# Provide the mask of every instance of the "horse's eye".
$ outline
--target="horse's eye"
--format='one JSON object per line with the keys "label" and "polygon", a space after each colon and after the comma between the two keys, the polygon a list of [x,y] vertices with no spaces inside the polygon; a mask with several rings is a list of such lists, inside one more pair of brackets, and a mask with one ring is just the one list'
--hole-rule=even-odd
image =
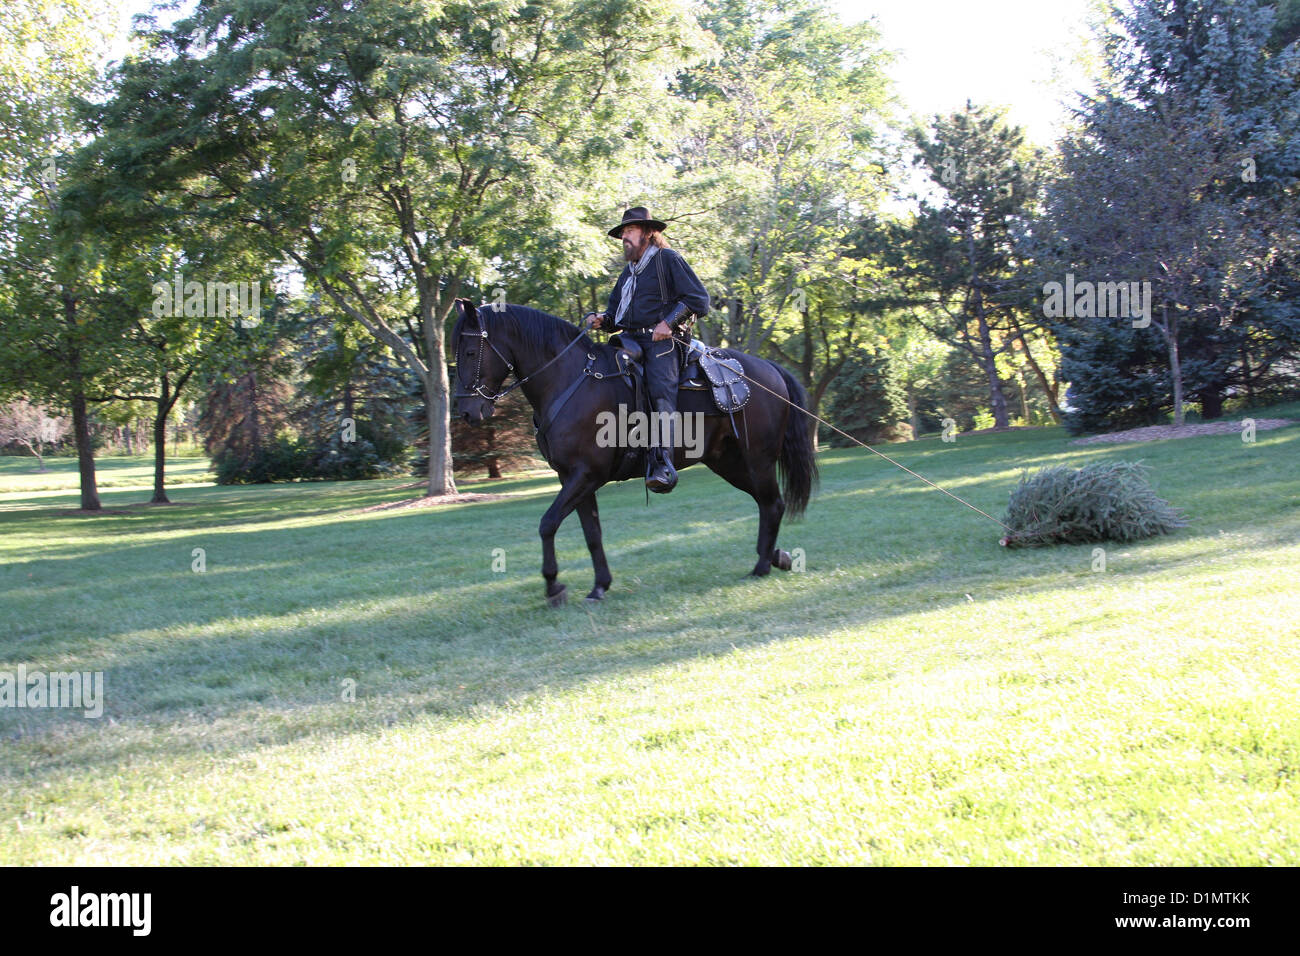
{"label": "horse's eye", "polygon": [[466,357],[471,358],[476,354],[474,350],[471,349],[466,352]]}

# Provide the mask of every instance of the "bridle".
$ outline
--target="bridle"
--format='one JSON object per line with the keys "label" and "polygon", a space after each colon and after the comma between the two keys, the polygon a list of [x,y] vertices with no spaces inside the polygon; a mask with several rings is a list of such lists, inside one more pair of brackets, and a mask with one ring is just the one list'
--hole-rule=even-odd
{"label": "bridle", "polygon": [[[464,329],[460,334],[461,338],[470,335],[480,338],[483,345],[489,346],[507,367],[507,375],[515,374],[516,382],[494,395],[486,391],[481,381],[481,372],[483,349],[479,348],[476,354],[473,387],[470,391],[458,391],[452,398],[479,397],[493,404],[543,371],[555,362],[584,337],[581,332],[567,345],[549,361],[529,375],[520,379],[514,366],[490,340],[481,310],[476,308],[475,315],[478,326],[477,333]],[[458,385],[462,384],[463,378],[458,364],[457,369],[457,379]],[[457,347],[458,352],[460,344],[458,340]]]}

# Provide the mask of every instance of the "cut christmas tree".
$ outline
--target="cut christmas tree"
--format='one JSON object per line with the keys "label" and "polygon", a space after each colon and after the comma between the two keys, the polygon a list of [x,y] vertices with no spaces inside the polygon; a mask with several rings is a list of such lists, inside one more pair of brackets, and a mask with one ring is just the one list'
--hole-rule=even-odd
{"label": "cut christmas tree", "polygon": [[1043,469],[1030,478],[1026,472],[1011,497],[1004,522],[1012,531],[999,541],[1003,546],[1021,547],[1106,541],[1127,542],[1168,533],[1187,525],[1187,518],[1154,492],[1148,480],[1149,469],[1140,462],[1107,462],[1074,469],[1062,466]]}

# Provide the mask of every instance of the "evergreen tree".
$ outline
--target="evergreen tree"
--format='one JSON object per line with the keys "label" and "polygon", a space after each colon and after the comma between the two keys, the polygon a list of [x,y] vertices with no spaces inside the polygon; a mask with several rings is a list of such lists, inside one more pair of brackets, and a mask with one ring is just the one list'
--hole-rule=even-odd
{"label": "evergreen tree", "polygon": [[[867,444],[911,438],[911,430],[906,397],[888,352],[882,350],[873,352],[860,348],[840,370],[832,386],[826,415],[840,430]],[[827,442],[832,446],[845,446],[851,444],[837,433],[827,430]]]}
{"label": "evergreen tree", "polygon": [[246,358],[236,369],[211,381],[196,424],[204,438],[204,450],[211,456],[219,484],[256,483],[274,480],[279,470],[276,459],[292,449],[293,437],[286,433],[293,405],[292,363],[286,343],[272,341]]}
{"label": "evergreen tree", "polygon": [[[1122,12],[1107,39],[1107,77],[1099,94],[1084,101],[1080,125],[1062,145],[1061,175],[1051,186],[1044,232],[1059,282],[1068,271],[1086,280],[1149,283],[1153,291],[1149,328],[1123,329],[1131,317],[1079,315],[1054,321],[1071,387],[1071,426],[1077,429],[1144,422],[1170,408],[1180,425],[1187,402],[1199,401],[1204,417],[1217,417],[1229,390],[1253,395],[1263,374],[1277,374],[1300,342],[1300,303],[1293,294],[1297,259],[1297,175],[1300,171],[1300,53],[1294,44],[1274,53],[1275,8],[1262,0],[1227,4],[1189,0],[1141,0]],[[1163,373],[1150,364],[1155,349],[1164,352]]]}
{"label": "evergreen tree", "polygon": [[291,416],[302,446],[301,477],[361,479],[402,470],[412,437],[408,393],[413,382],[409,372],[394,363],[383,348],[368,337],[353,335],[345,324],[316,322],[306,327],[297,340],[306,378],[301,399]]}

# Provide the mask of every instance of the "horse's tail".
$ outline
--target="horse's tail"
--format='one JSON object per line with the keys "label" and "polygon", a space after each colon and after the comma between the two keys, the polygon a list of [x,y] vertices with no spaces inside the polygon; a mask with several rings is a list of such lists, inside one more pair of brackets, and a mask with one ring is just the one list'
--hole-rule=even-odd
{"label": "horse's tail", "polygon": [[804,413],[808,408],[808,398],[802,385],[780,364],[771,362],[783,379],[791,402],[797,407],[789,411],[779,462],[787,516],[797,517],[803,514],[818,480],[818,472],[812,440],[813,419]]}

